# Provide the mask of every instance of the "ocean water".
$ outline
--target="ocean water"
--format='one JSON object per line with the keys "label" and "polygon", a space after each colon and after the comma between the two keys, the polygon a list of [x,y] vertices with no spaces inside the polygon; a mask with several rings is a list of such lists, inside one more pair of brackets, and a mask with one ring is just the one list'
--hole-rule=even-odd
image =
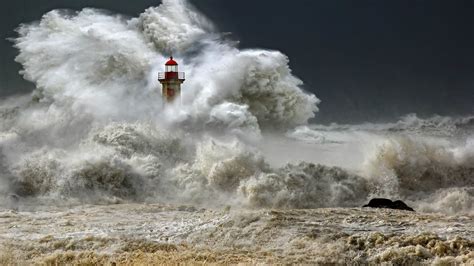
{"label": "ocean water", "polygon": [[[38,22],[20,25],[15,45],[19,51],[17,61],[23,65],[22,75],[37,86],[31,95],[9,97],[0,102],[0,241],[0,263],[155,263],[169,261],[179,262],[314,263],[473,263],[474,167],[474,116],[419,118],[413,113],[393,122],[350,125],[320,125],[312,120],[320,102],[317,96],[303,90],[302,81],[292,74],[287,58],[282,52],[259,49],[240,50],[236,43],[225,39],[214,24],[185,1],[164,1],[160,6],[147,9],[135,19],[96,9],[50,11]],[[186,74],[181,105],[162,104],[157,75],[171,51]],[[415,212],[360,209],[373,196],[404,200]]]}

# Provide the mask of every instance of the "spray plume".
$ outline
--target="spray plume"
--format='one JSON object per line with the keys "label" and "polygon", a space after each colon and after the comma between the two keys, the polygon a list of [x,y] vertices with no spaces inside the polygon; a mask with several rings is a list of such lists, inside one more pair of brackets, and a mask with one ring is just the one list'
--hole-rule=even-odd
{"label": "spray plume", "polygon": [[[361,205],[383,185],[394,184],[387,190],[417,202],[419,198],[409,197],[411,188],[421,185],[426,187],[422,199],[433,198],[439,202],[456,202],[452,211],[471,211],[473,202],[472,179],[461,177],[472,175],[472,149],[457,145],[427,142],[421,139],[383,138],[376,131],[386,134],[392,130],[391,126],[366,125],[361,127],[333,125],[330,129],[306,124],[315,115],[319,101],[315,96],[302,90],[302,81],[292,74],[285,55],[277,51],[253,49],[241,50],[233,43],[225,40],[211,22],[185,1],[165,0],[160,6],[147,9],[137,18],[128,18],[92,8],[76,12],[57,10],[46,13],[39,22],[20,25],[15,45],[19,50],[17,61],[23,65],[23,77],[36,85],[32,100],[16,98],[0,103],[0,192],[3,197],[17,193],[25,202],[63,204],[132,201],[142,201],[215,205],[223,204],[256,207],[303,208]],[[350,172],[341,168],[303,162],[279,166],[268,164],[268,155],[260,150],[261,142],[268,134],[283,133],[295,141],[287,145],[289,151],[297,142],[309,141],[313,144],[352,145],[355,141],[374,148],[368,153],[365,168]],[[157,74],[171,51],[187,74],[181,106],[162,105],[157,82]],[[433,176],[441,179],[441,185],[428,183]],[[449,181],[449,174],[457,174],[455,185]],[[359,155],[346,154],[348,161]],[[423,174],[415,171],[420,168],[429,170]],[[410,176],[418,176],[417,181],[410,180]],[[416,119],[404,119],[410,124]],[[403,121],[397,126],[406,126]]]}

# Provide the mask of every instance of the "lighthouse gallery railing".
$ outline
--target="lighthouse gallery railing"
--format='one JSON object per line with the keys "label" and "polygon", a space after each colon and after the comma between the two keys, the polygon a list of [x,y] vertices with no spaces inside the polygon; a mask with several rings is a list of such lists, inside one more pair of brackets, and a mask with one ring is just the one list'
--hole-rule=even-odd
{"label": "lighthouse gallery railing", "polygon": [[185,73],[183,72],[159,72],[158,75],[158,80],[162,80],[175,79],[184,80],[185,78]]}

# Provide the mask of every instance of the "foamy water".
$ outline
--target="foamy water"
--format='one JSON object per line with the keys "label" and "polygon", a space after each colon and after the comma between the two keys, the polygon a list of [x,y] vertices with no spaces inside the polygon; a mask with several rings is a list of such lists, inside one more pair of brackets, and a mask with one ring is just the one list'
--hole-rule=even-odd
{"label": "foamy water", "polygon": [[0,242],[3,248],[0,252],[0,262],[27,261],[38,263],[61,264],[75,262],[109,264],[145,264],[178,262],[199,263],[312,263],[361,264],[374,263],[400,263],[404,264],[427,263],[470,264],[474,258],[472,216],[447,216],[439,214],[419,214],[405,211],[346,208],[299,210],[218,210],[200,209],[190,206],[178,206],[138,204],[123,204],[104,206],[83,206],[62,210],[56,208],[22,213],[0,211]]}
{"label": "foamy water", "polygon": [[[443,260],[472,263],[472,217],[474,210],[474,117],[446,117],[418,118],[414,113],[392,123],[324,126],[308,122],[318,110],[319,98],[302,89],[302,81],[293,74],[288,66],[289,58],[277,51],[256,49],[242,50],[219,33],[217,27],[185,1],[165,1],[161,6],[150,8],[136,18],[128,18],[95,9],[85,9],[77,12],[57,10],[46,13],[39,22],[21,25],[15,45],[19,50],[17,61],[23,65],[22,75],[37,86],[31,96],[13,97],[0,101],[0,206],[4,212],[1,239],[12,250],[22,250],[18,260],[31,261],[36,258],[26,247],[38,244],[40,257],[60,251],[57,263],[69,255],[60,252],[73,252],[76,259],[88,252],[99,261],[107,261],[110,254],[146,250],[169,252],[184,249],[191,255],[206,249],[221,250],[212,256],[222,263],[233,246],[242,260],[272,262],[282,259],[277,250],[283,249],[288,262],[346,262],[357,257],[362,262],[399,261],[406,253],[415,256],[406,262]],[[157,82],[157,73],[171,50],[187,75],[181,105],[162,105]],[[371,198],[380,196],[403,200],[420,214],[383,211],[368,211],[357,209]],[[288,219],[303,222],[278,224],[280,231],[263,234],[281,212]],[[132,241],[133,250],[117,249],[113,239],[132,235],[139,239]],[[210,237],[202,232],[228,224],[232,224],[232,230]],[[248,227],[234,226],[239,215],[260,222]],[[351,250],[342,260],[334,260],[324,252]],[[148,216],[149,203],[165,209],[158,216]],[[56,230],[42,227],[56,220],[66,222]],[[373,237],[382,244],[358,252]],[[308,248],[321,244],[326,248],[316,253],[308,253]],[[256,257],[242,256],[245,249],[260,254]],[[107,208],[97,204],[116,204],[106,218]],[[452,245],[449,251],[438,251],[437,245]],[[188,213],[180,212],[179,207],[183,204],[193,209]],[[343,235],[338,235],[336,223],[343,223]],[[232,234],[240,235],[240,240],[233,243]],[[11,244],[12,239],[21,239],[21,245]],[[9,249],[1,255],[11,260]],[[127,219],[132,221],[127,228],[121,226]],[[294,242],[295,247],[277,246]],[[377,226],[377,220],[390,226]],[[226,234],[227,244],[219,240]],[[191,245],[185,248],[176,246],[184,243]],[[313,213],[319,220],[311,223]],[[231,208],[232,214],[222,210]]]}

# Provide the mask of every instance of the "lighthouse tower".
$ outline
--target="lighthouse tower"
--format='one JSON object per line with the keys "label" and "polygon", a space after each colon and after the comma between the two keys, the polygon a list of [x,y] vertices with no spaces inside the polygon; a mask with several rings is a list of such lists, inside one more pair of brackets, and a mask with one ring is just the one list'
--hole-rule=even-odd
{"label": "lighthouse tower", "polygon": [[181,102],[181,85],[185,80],[185,72],[178,72],[178,65],[176,61],[174,61],[172,55],[165,65],[165,72],[158,72],[158,80],[162,86],[162,95],[164,103],[172,103],[176,101]]}

